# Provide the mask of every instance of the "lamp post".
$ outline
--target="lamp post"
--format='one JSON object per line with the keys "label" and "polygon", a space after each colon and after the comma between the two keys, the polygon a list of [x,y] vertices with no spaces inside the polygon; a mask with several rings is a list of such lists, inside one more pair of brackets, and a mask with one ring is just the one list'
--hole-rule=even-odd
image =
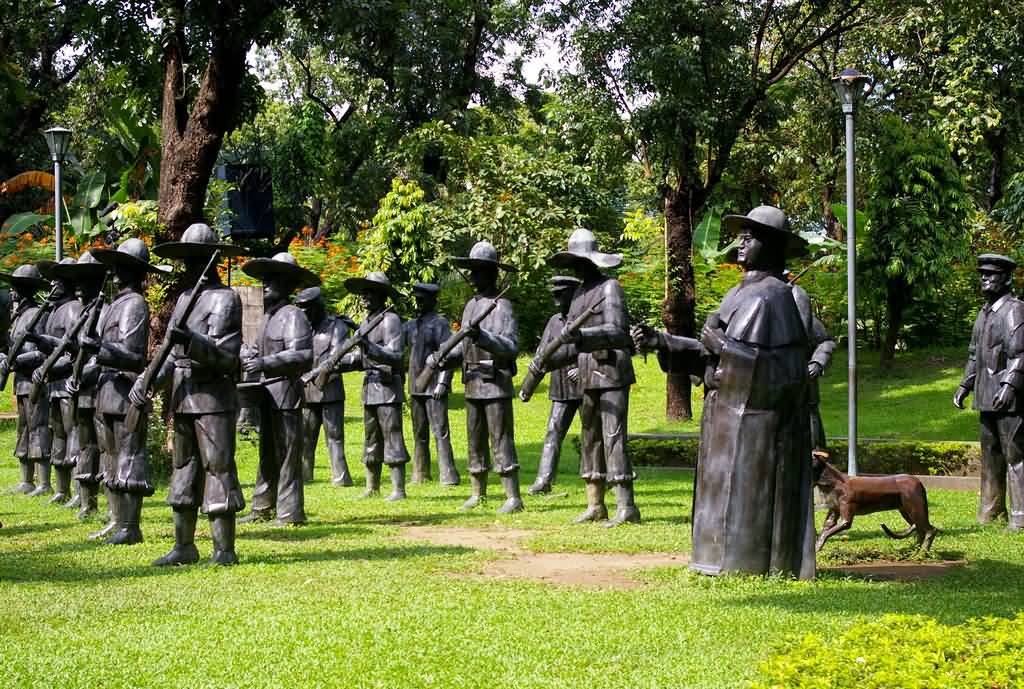
{"label": "lamp post", "polygon": [[840,100],[846,123],[846,153],[847,261],[848,313],[848,474],[857,476],[857,398],[856,343],[856,224],[854,200],[855,160],[854,119],[855,106],[864,94],[864,86],[870,79],[854,69],[846,69],[832,79],[833,87]]}
{"label": "lamp post", "polygon": [[54,127],[45,131],[45,136],[54,166],[55,188],[55,222],[56,238],[55,245],[56,261],[60,262],[63,257],[62,214],[61,171],[61,165],[65,160],[69,147],[72,131],[62,127]]}

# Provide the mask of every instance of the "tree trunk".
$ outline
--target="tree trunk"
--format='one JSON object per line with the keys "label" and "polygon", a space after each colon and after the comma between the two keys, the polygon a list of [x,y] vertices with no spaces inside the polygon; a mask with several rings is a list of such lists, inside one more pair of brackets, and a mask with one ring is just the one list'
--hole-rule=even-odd
{"label": "tree trunk", "polygon": [[[666,284],[666,295],[662,311],[663,321],[669,333],[695,337],[695,279],[692,262],[693,219],[695,211],[692,194],[683,184],[665,191],[663,198],[665,222],[666,262],[667,267]],[[688,420],[692,418],[691,385],[688,374],[669,373],[667,377],[666,390],[666,415],[669,420]]]}
{"label": "tree trunk", "polygon": [[896,348],[901,330],[904,322],[904,310],[909,301],[909,287],[903,278],[898,276],[887,278],[886,316],[887,326],[884,341],[881,348],[880,359],[880,366],[884,369],[890,369],[893,364]]}
{"label": "tree trunk", "polygon": [[162,117],[162,153],[160,175],[158,219],[168,239],[177,240],[189,225],[203,220],[207,188],[224,136],[237,116],[240,89],[245,72],[245,58],[249,43],[245,40],[219,38],[212,50],[190,112],[186,101],[181,44],[173,39],[168,42],[163,58],[165,70]]}
{"label": "tree trunk", "polygon": [[989,174],[989,185],[987,191],[987,210],[992,211],[1003,196],[1005,171],[1006,152],[1008,140],[1008,132],[1006,127],[1001,127],[985,135],[985,141],[992,158]]}

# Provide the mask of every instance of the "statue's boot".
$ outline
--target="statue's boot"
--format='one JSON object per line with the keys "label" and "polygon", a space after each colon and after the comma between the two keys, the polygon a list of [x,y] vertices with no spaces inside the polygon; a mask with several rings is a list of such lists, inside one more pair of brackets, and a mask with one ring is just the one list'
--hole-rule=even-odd
{"label": "statue's boot", "polygon": [[616,515],[602,525],[608,528],[612,528],[627,523],[639,523],[641,519],[639,511],[634,502],[633,482],[623,482],[615,486],[616,500]]}
{"label": "statue's boot", "polygon": [[108,522],[103,528],[88,535],[88,539],[97,540],[106,537],[113,532],[118,523],[120,506],[119,500],[117,496],[109,487],[105,486],[105,492],[107,504],[108,516]]}
{"label": "statue's boot", "polygon": [[253,509],[250,513],[243,517],[238,519],[237,523],[247,524],[270,521],[274,519],[274,514],[273,510],[267,509],[259,510]]}
{"label": "statue's boot", "polygon": [[74,488],[74,493],[70,500],[64,503],[62,506],[69,509],[77,509],[81,507],[81,482],[77,480],[73,482]]}
{"label": "statue's boot", "polygon": [[199,559],[199,554],[194,542],[194,538],[198,511],[195,507],[185,509],[174,509],[173,514],[175,534],[175,543],[171,551],[153,562],[153,566],[176,566],[196,563]]}
{"label": "statue's boot", "polygon": [[439,454],[438,461],[440,476],[440,484],[446,486],[456,486],[460,484],[461,478],[456,468],[453,457],[449,455]]}
{"label": "statue's boot", "polygon": [[235,529],[236,523],[234,514],[219,514],[210,517],[211,532],[214,550],[208,564],[224,566],[237,564],[238,560],[235,550]]}
{"label": "statue's boot", "polygon": [[[352,487],[354,484],[343,450],[340,452],[331,452],[330,458],[332,469],[332,484],[336,486],[345,487]],[[329,450],[334,449],[329,446]]]}
{"label": "statue's boot", "polygon": [[36,469],[36,481],[38,485],[33,491],[28,494],[31,498],[45,495],[52,493],[52,488],[50,476],[51,474],[51,467],[49,459],[44,459],[35,461]]}
{"label": "statue's boot", "polygon": [[313,482],[314,474],[315,448],[315,442],[314,444],[313,452],[304,454],[302,462],[303,468],[303,480],[304,484],[309,484]]}
{"label": "statue's boot", "polygon": [[29,460],[21,459],[20,461],[21,480],[9,492],[13,494],[31,494],[36,488],[33,476],[33,463]]}
{"label": "statue's boot", "polygon": [[382,470],[382,464],[368,464],[366,467],[366,487],[359,497],[364,498],[379,496]]}
{"label": "statue's boot", "polygon": [[503,504],[497,511],[499,513],[513,513],[523,511],[524,505],[520,493],[520,488],[518,476],[518,471],[513,471],[502,476],[501,480],[506,496],[506,500]]}
{"label": "statue's boot", "polygon": [[118,493],[116,500],[120,503],[118,523],[113,533],[104,543],[112,545],[130,545],[144,542],[140,526],[142,503],[142,496],[138,494],[126,493]]}
{"label": "statue's boot", "polygon": [[487,482],[487,472],[476,474],[470,474],[471,495],[463,504],[460,508],[462,510],[468,510],[476,508],[484,502],[486,498]]}
{"label": "statue's boot", "polygon": [[71,499],[71,476],[72,466],[59,466],[55,468],[55,492],[48,502],[51,504],[63,504]]}
{"label": "statue's boot", "polygon": [[84,521],[92,517],[97,511],[97,500],[98,484],[94,483],[88,483],[80,481],[79,486],[80,507],[76,516],[80,521]]}
{"label": "statue's boot", "polygon": [[414,452],[413,461],[412,483],[417,484],[425,483],[432,480],[429,452],[425,451],[418,446]]}
{"label": "statue's boot", "polygon": [[608,519],[608,513],[604,501],[605,489],[605,485],[604,481],[586,481],[587,509],[574,519],[574,523],[580,524],[589,522],[602,521]]}
{"label": "statue's boot", "polygon": [[393,488],[391,493],[385,500],[392,502],[407,498],[405,484],[405,464],[397,464],[390,467],[390,476]]}
{"label": "statue's boot", "polygon": [[537,474],[534,482],[528,489],[529,495],[537,495],[550,493],[554,475],[553,459],[545,447],[545,451],[542,455]]}

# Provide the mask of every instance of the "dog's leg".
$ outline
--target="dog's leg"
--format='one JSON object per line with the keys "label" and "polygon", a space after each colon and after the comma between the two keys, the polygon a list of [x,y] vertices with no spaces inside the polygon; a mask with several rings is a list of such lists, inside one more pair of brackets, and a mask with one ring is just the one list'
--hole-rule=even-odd
{"label": "dog's leg", "polygon": [[933,526],[929,525],[919,542],[919,547],[925,554],[929,553],[931,547],[935,536],[938,532],[938,529]]}
{"label": "dog's leg", "polygon": [[816,545],[816,552],[820,552],[823,546],[828,539],[835,534],[849,529],[852,525],[852,519],[843,519],[829,527],[823,528],[821,534],[818,539]]}
{"label": "dog's leg", "polygon": [[834,508],[830,508],[827,514],[823,523],[823,530],[829,528],[835,525],[838,519],[839,515],[838,510]]}

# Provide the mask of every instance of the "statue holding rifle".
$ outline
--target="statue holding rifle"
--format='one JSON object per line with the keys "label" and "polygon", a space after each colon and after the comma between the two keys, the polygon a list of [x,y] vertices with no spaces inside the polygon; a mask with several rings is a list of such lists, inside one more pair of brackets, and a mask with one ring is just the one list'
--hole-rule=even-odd
{"label": "statue holding rifle", "polygon": [[432,376],[435,369],[462,366],[468,434],[468,465],[472,494],[461,508],[470,510],[481,504],[486,495],[487,477],[491,467],[491,453],[507,498],[497,512],[508,513],[522,511],[523,504],[520,494],[518,458],[514,442],[513,409],[513,377],[516,372],[515,362],[519,351],[516,317],[511,303],[497,287],[499,271],[514,271],[512,266],[499,262],[496,248],[490,242],[480,241],[473,246],[468,257],[453,257],[452,264],[469,271],[468,279],[476,293],[465,305],[460,330],[428,358],[421,377]]}
{"label": "statue holding rifle", "polygon": [[0,355],[0,390],[5,389],[10,373],[14,372],[14,390],[18,413],[15,455],[19,460],[22,480],[11,490],[16,493],[31,494],[37,490],[33,476],[33,466],[37,468],[42,487],[48,492],[48,472],[43,469],[49,464],[50,443],[48,421],[48,399],[32,405],[29,395],[31,387],[31,372],[42,363],[44,355],[30,339],[30,333],[40,332],[53,305],[49,300],[40,304],[36,297],[37,293],[50,285],[34,265],[26,264],[18,267],[12,274],[0,274],[0,279],[10,283],[18,300],[13,314],[9,349]]}
{"label": "statue holding rifle", "polygon": [[219,259],[244,254],[242,248],[220,242],[215,230],[199,222],[186,229],[179,241],[155,246],[154,253],[163,258],[180,261],[184,266],[184,281],[194,286],[182,293],[176,301],[161,348],[130,393],[133,405],[143,407],[156,390],[168,388],[174,435],[173,468],[167,500],[173,511],[175,541],[172,550],[152,563],[157,566],[184,565],[197,562],[200,557],[193,538],[200,509],[209,519],[213,548],[210,564],[225,565],[235,564],[235,518],[245,505],[235,462],[235,422],[239,402],[234,388],[241,344],[242,307],[239,295],[222,283],[217,270]]}
{"label": "statue holding rifle", "polygon": [[345,286],[350,292],[363,296],[368,315],[367,320],[351,339],[359,347],[345,354],[346,343],[335,355],[344,354],[339,363],[343,370],[360,369],[364,371],[362,398],[364,413],[364,463],[366,467],[366,488],[361,497],[368,497],[379,494],[383,464],[389,465],[392,488],[387,500],[394,501],[406,498],[405,468],[410,458],[404,442],[402,423],[402,406],[404,399],[403,370],[405,341],[400,318],[386,307],[387,300],[396,301],[401,297],[383,273],[371,272],[362,278],[351,278],[345,281]]}

